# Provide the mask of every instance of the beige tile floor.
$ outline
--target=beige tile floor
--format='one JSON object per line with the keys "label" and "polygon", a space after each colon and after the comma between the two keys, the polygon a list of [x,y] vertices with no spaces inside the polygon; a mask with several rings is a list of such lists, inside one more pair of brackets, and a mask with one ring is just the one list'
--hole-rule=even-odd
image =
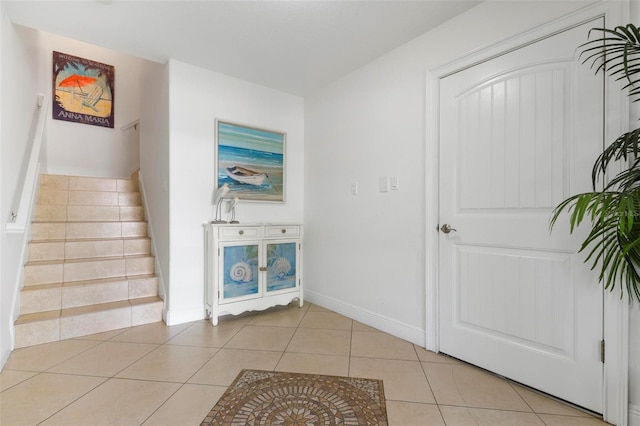
{"label": "beige tile floor", "polygon": [[203,321],[168,327],[161,322],[16,350],[10,357],[0,376],[0,422],[3,426],[24,425],[179,425],[198,425],[241,370],[246,368],[383,379],[390,425],[402,426],[421,425],[594,425],[605,424],[595,417],[448,357],[436,354],[335,313],[308,303],[301,309],[297,305],[223,319],[217,327]]}

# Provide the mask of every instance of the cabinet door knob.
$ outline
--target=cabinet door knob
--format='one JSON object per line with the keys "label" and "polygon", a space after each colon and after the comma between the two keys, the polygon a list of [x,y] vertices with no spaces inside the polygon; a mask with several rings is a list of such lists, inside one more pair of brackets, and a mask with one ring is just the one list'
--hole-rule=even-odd
{"label": "cabinet door knob", "polygon": [[262,266],[264,267],[259,267],[259,271],[267,271],[268,269],[269,268]]}
{"label": "cabinet door knob", "polygon": [[243,235],[244,233],[243,229],[242,231],[241,229],[239,232],[240,235]]}
{"label": "cabinet door knob", "polygon": [[283,235],[284,234],[286,233],[286,229],[282,229],[281,231]]}

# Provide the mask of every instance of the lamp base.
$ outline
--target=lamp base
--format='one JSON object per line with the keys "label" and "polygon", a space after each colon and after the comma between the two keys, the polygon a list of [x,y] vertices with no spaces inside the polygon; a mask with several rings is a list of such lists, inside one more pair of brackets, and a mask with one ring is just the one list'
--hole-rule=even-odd
{"label": "lamp base", "polygon": [[213,220],[208,223],[215,224],[225,224],[229,222],[222,220]]}

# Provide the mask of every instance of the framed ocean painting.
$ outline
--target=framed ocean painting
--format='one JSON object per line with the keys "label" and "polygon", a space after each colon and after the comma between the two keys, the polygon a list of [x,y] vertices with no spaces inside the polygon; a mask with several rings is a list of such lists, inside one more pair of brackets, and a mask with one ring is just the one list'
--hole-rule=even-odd
{"label": "framed ocean painting", "polygon": [[273,202],[285,202],[285,146],[286,134],[282,132],[234,123],[220,120],[216,120],[216,143],[217,169],[215,179],[215,189],[227,184],[230,188],[226,198],[237,197],[241,200]]}

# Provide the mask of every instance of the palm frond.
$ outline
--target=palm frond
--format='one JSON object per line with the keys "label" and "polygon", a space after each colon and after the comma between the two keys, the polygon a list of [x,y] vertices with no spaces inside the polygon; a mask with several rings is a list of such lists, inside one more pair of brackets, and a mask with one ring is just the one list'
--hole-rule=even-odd
{"label": "palm frond", "polygon": [[626,192],[614,191],[591,192],[574,195],[561,203],[554,209],[550,224],[551,229],[564,212],[569,214],[570,232],[572,233],[585,221],[590,222],[591,228],[581,245],[579,252],[587,254],[584,262],[592,264],[591,270],[599,270],[599,281],[603,283],[605,289],[612,291],[620,284],[621,298],[626,293],[631,299],[635,298],[640,302],[640,276],[635,269],[640,263],[640,221],[636,218],[640,213],[640,187]]}
{"label": "palm frond", "polygon": [[[560,203],[553,212],[550,222],[551,229],[565,212],[569,215],[570,233],[574,232],[584,222],[590,222],[590,229],[579,250],[586,255],[585,262],[592,264],[591,269],[599,271],[599,280],[608,291],[620,288],[621,298],[627,295],[630,301],[635,299],[640,301],[640,208],[640,128],[623,134],[605,148],[593,165],[591,177],[593,192],[574,195]],[[610,28],[593,28],[589,34],[598,33],[599,37],[589,41],[578,47],[583,64],[589,64],[596,73],[603,72],[621,83],[623,89],[634,102],[640,100],[640,29],[632,24]],[[598,189],[598,180],[605,177],[612,162],[622,162],[628,166]]]}
{"label": "palm frond", "polygon": [[608,146],[605,149],[595,162],[592,171],[592,181],[593,189],[596,190],[598,178],[604,174],[611,161],[617,161],[622,160],[627,161],[631,158],[636,158],[640,157],[640,128],[623,134]]}
{"label": "palm frond", "polygon": [[578,48],[582,50],[580,57],[584,63],[590,63],[597,73],[601,71],[606,72],[617,80],[627,80],[623,89],[628,90],[628,95],[635,101],[640,100],[640,29],[631,23],[625,26],[618,26],[613,29],[601,28],[594,28],[589,32],[600,32],[602,37],[586,42]]}

